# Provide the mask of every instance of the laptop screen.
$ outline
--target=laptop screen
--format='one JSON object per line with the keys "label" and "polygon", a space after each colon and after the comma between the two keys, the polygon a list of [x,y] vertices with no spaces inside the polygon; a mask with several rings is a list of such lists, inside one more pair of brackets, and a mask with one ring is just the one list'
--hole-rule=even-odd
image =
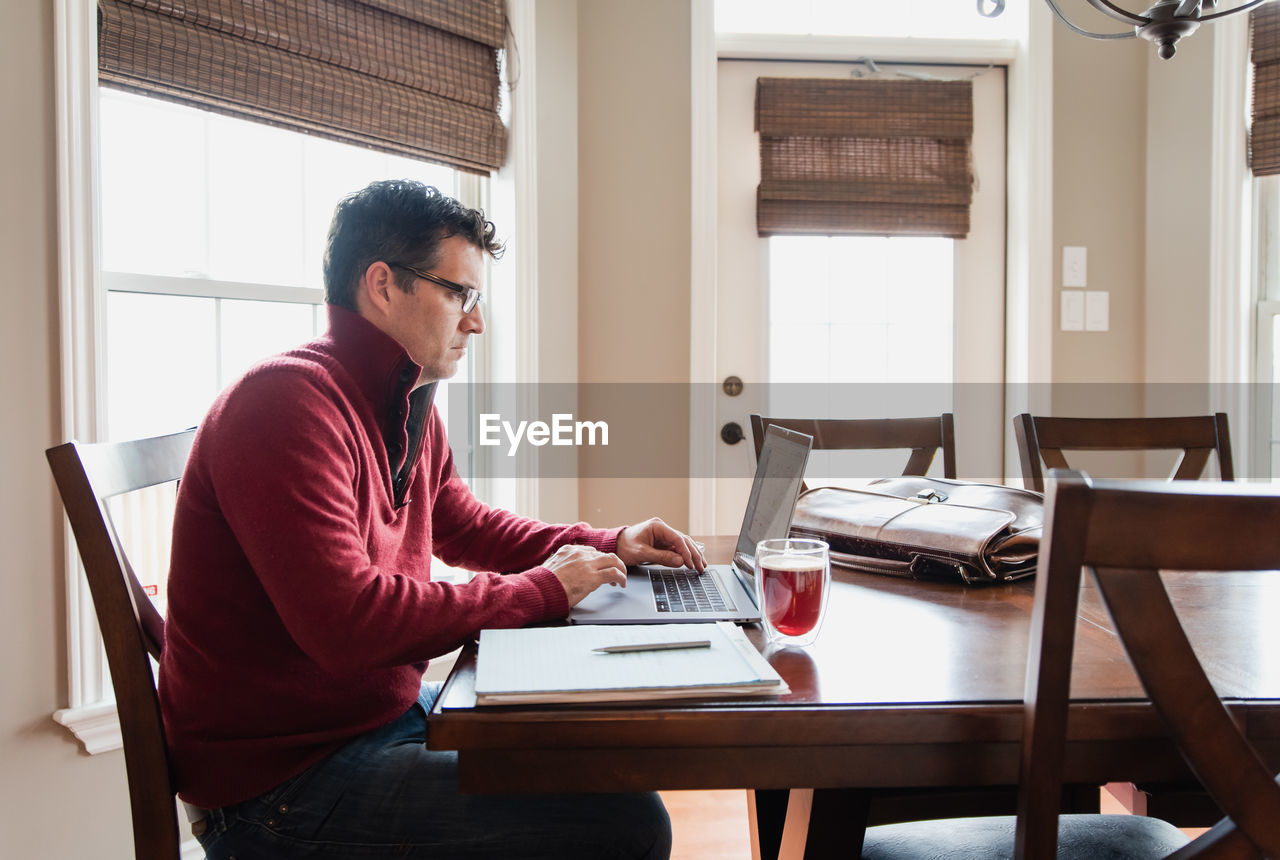
{"label": "laptop screen", "polygon": [[812,441],[811,436],[769,424],[762,446],[734,557],[743,574],[752,576],[754,572],[753,562],[756,545],[761,540],[787,537],[796,499],[799,493]]}

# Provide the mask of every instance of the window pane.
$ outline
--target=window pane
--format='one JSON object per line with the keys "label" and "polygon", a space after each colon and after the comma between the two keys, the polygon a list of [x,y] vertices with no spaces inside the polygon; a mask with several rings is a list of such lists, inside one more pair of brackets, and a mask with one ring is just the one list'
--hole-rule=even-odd
{"label": "window pane", "polygon": [[105,270],[177,276],[207,273],[204,120],[201,113],[160,101],[100,88],[102,265]]}
{"label": "window pane", "polygon": [[113,498],[108,502],[108,510],[122,547],[140,583],[162,615],[166,611],[168,565],[171,552],[172,528],[176,503],[177,484],[171,482]]}
{"label": "window pane", "polygon": [[313,338],[316,332],[312,305],[281,302],[269,302],[234,300],[222,300],[220,333],[221,353],[219,386],[226,387],[258,361],[299,345]]}
{"label": "window pane", "polygon": [[209,191],[210,277],[220,280],[279,285],[304,286],[302,135],[273,127],[214,115],[209,117],[210,186]]}
{"label": "window pane", "polygon": [[994,19],[979,15],[972,0],[826,0],[793,0],[783,3],[776,0],[715,0],[716,31],[724,33],[794,34],[870,37],[914,37],[985,40],[1014,39],[1022,29],[1026,3],[1010,3],[1004,13]]}
{"label": "window pane", "polygon": [[198,424],[216,393],[215,311],[213,299],[112,292],[108,294],[108,342],[107,369],[108,436],[116,441],[175,431]]}

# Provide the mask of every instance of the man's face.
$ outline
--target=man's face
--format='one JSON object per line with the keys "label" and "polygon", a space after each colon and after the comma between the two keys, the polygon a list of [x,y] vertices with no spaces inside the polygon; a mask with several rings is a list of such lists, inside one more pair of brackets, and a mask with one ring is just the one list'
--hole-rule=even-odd
{"label": "man's face", "polygon": [[[467,314],[462,313],[463,296],[431,281],[417,277],[412,295],[394,287],[388,292],[391,302],[388,333],[402,345],[413,360],[422,367],[419,385],[454,376],[471,334],[480,334],[485,327],[479,303]],[[483,268],[483,251],[463,238],[455,235],[442,240],[439,246],[439,261],[429,272],[455,283],[477,289],[482,286]]]}

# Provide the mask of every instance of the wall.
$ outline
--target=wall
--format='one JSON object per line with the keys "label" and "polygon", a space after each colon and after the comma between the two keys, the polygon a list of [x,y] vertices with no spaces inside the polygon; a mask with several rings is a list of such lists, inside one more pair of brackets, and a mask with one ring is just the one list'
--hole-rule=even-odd
{"label": "wall", "polygon": [[[1144,374],[1143,319],[1144,284],[1146,113],[1147,54],[1153,50],[1146,41],[1094,41],[1079,36],[1054,23],[1053,276],[1054,294],[1053,377],[1056,384],[1103,381],[1139,382]],[[1108,332],[1062,332],[1059,326],[1062,247],[1086,246],[1089,289],[1109,291],[1111,324]],[[1097,396],[1096,387],[1054,387],[1054,410],[1066,414],[1078,406],[1085,407]]]}
{"label": "wall", "polygon": [[1208,379],[1209,346],[1210,192],[1210,170],[1214,38],[1209,24],[1191,38],[1181,42],[1175,57],[1165,62],[1148,52],[1147,161],[1145,169],[1147,220],[1145,242],[1146,270],[1146,303],[1142,324],[1147,332],[1144,359],[1147,381],[1159,383],[1203,382]]}
{"label": "wall", "polygon": [[120,860],[133,856],[123,757],[120,751],[89,757],[67,731],[51,721],[52,710],[67,705],[65,595],[62,571],[62,515],[42,451],[60,439],[58,340],[54,89],[53,4],[44,0],[9,0],[0,34],[0,184],[0,258],[5,259],[5,311],[0,317],[0,399],[5,405],[0,441],[0,545],[4,546],[3,598],[0,602],[0,651],[4,666],[0,707],[0,855],[15,858],[98,858]]}
{"label": "wall", "polygon": [[[647,442],[672,463],[688,463],[688,377],[689,371],[690,197],[690,13],[685,0],[632,3],[580,0],[578,7],[579,287],[578,347],[581,415],[597,418],[627,394],[604,391],[617,383],[670,382],[669,398]],[[623,524],[656,514],[683,528],[689,516],[686,478],[601,477],[620,470],[598,451],[584,448],[580,454],[580,516],[599,525]]]}
{"label": "wall", "polygon": [[[1214,40],[1208,28],[1180,43],[1175,58],[1161,61],[1146,41],[1102,42],[1084,39],[1056,25],[1054,40],[1054,312],[1052,413],[1062,415],[1154,415],[1191,414],[1207,411],[1210,226],[1210,154]],[[1079,244],[1088,248],[1088,287],[1110,293],[1109,332],[1062,332],[1058,325],[1062,247]],[[1111,454],[1074,457],[1072,464],[1101,474],[1164,477],[1173,468],[1174,456],[1166,452],[1145,456]]]}

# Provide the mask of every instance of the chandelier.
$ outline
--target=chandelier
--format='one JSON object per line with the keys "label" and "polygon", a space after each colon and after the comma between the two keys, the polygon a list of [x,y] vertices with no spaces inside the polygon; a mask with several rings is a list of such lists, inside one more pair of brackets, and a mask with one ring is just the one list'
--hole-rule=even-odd
{"label": "chandelier", "polygon": [[[1175,53],[1178,40],[1195,32],[1202,23],[1254,8],[1269,0],[1245,0],[1221,11],[1209,11],[1217,8],[1218,0],[1157,0],[1151,7],[1140,13],[1129,11],[1108,0],[1087,0],[1090,6],[1109,17],[1129,26],[1129,30],[1113,33],[1095,33],[1076,25],[1064,14],[1056,0],[1045,0],[1057,18],[1073,32],[1093,39],[1122,39],[1140,36],[1154,43],[1161,58],[1169,60]],[[997,17],[1004,10],[1005,0],[977,0],[978,12],[987,17]]]}

